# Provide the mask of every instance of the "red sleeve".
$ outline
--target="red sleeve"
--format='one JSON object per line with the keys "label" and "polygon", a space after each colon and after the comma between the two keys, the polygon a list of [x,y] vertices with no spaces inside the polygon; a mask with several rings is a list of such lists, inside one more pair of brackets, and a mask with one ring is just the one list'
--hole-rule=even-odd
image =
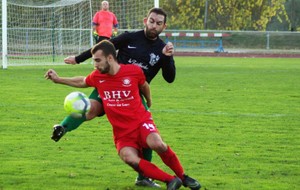
{"label": "red sleeve", "polygon": [[117,18],[113,13],[113,25],[119,24],[118,23],[118,22]]}
{"label": "red sleeve", "polygon": [[93,76],[95,75],[95,71],[94,71],[88,75],[85,79],[85,83],[89,86],[96,87],[95,84],[95,80],[93,80],[94,77]]}
{"label": "red sleeve", "polygon": [[99,12],[98,12],[94,15],[93,20],[92,22],[96,24],[100,24],[98,22],[98,16]]}

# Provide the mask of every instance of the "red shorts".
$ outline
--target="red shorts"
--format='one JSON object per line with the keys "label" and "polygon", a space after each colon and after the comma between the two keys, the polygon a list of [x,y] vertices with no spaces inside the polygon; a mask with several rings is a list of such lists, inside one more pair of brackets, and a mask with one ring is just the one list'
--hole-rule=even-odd
{"label": "red shorts", "polygon": [[140,151],[143,149],[141,148],[149,148],[146,142],[146,139],[149,134],[155,132],[155,133],[159,133],[158,129],[157,129],[155,124],[154,124],[153,120],[149,120],[142,123],[137,130],[136,130],[128,135],[122,137],[117,139],[115,139],[115,145],[119,154],[120,150],[124,147],[132,147]]}

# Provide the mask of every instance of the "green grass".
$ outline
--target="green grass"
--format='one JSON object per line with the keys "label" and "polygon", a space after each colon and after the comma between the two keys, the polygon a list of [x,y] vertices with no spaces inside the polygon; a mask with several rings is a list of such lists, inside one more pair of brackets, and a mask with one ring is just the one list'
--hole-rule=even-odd
{"label": "green grass", "polygon": [[[156,123],[164,139],[178,155],[185,169],[187,174],[200,180],[204,189],[210,190],[273,189],[297,189],[300,185],[300,59],[238,58],[176,57],[177,75],[175,82],[171,85],[164,82],[160,74],[151,82],[153,105],[151,109]],[[104,116],[85,123],[78,129],[68,134],[57,143],[50,140],[53,124],[60,122],[65,115],[63,108],[63,100],[68,93],[77,89],[55,84],[42,78],[49,67],[56,69],[61,76],[87,75],[92,69],[92,65],[43,66],[10,67],[6,70],[0,70],[0,113],[0,134],[1,138],[0,155],[0,189],[63,189],[140,190],[144,188],[134,187],[135,172],[119,159],[113,144],[111,128]],[[170,171],[162,163],[155,153],[152,161],[165,170]],[[79,89],[88,95],[92,89]]]}

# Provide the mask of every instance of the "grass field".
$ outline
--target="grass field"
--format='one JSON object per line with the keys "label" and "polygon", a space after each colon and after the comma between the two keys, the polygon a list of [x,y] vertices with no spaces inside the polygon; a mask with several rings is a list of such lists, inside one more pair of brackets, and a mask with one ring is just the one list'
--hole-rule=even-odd
{"label": "grass field", "polygon": [[[205,190],[235,190],[298,189],[300,184],[300,59],[238,58],[176,57],[177,74],[175,82],[171,85],[164,82],[160,73],[151,83],[153,101],[152,114],[164,139],[178,155],[187,173],[200,181]],[[141,190],[145,188],[134,187],[136,173],[119,159],[113,144],[111,128],[104,116],[85,123],[78,129],[69,133],[56,143],[49,139],[53,124],[59,123],[65,115],[63,108],[64,97],[70,92],[78,89],[55,84],[42,78],[48,68],[54,68],[61,76],[87,75],[92,69],[92,65],[43,66],[10,67],[6,70],[0,70],[0,134],[1,138],[0,157],[0,189],[62,189]],[[152,161],[169,172],[155,153]],[[92,89],[79,89],[89,95]]]}

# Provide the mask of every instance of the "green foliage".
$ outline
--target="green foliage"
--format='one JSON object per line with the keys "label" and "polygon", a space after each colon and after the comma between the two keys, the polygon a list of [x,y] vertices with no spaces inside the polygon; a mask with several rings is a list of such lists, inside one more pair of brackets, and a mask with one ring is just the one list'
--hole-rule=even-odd
{"label": "green foliage", "polygon": [[161,6],[165,9],[166,9],[169,16],[168,25],[170,25],[170,28],[175,29],[199,29],[204,27],[203,18],[204,20],[204,8],[203,10],[204,5],[203,1],[195,0],[185,0],[187,1],[179,0],[174,1],[172,0],[164,0],[166,1],[162,1]]}
{"label": "green foliage", "polygon": [[[300,131],[299,109],[300,70],[299,59],[227,58],[193,57],[175,57],[177,68],[177,77],[173,84],[165,83],[160,73],[151,83],[153,102],[152,112],[156,123],[164,139],[178,155],[187,173],[201,181],[204,189],[228,189],[232,190],[249,189],[263,190],[268,189],[279,189],[284,190],[297,189],[300,185],[299,147]],[[0,155],[0,189],[37,189],[123,190],[143,190],[133,185],[136,173],[119,159],[113,144],[111,127],[105,118],[98,118],[84,124],[76,130],[69,133],[56,143],[50,140],[52,126],[64,118],[63,99],[68,93],[77,89],[56,84],[42,78],[48,68],[55,68],[61,76],[86,75],[94,69],[91,64],[82,65],[10,67],[6,70],[0,70],[1,91],[0,96],[0,134],[1,138]],[[153,162],[169,172],[155,153]],[[92,89],[79,89],[88,95]]]}
{"label": "green foliage", "polygon": [[[246,1],[230,0],[207,0],[208,4],[207,24],[208,28],[206,29],[217,30],[246,30],[265,31],[270,23],[276,23],[278,28],[284,28],[280,25],[284,25],[286,30],[290,30],[290,18],[295,18],[295,13],[293,17],[287,13],[285,6],[286,0],[250,0]],[[198,29],[196,30],[204,29],[205,7],[205,0],[201,1],[191,0],[186,1],[178,0],[162,0],[161,6],[167,10],[171,18],[169,24],[169,29]],[[296,27],[298,22],[294,21],[294,27]]]}
{"label": "green foliage", "polygon": [[[166,10],[169,16],[168,23],[168,29],[197,30],[209,29],[212,30],[244,30],[267,31],[265,30],[294,31],[299,30],[300,22],[300,0],[249,0],[245,1],[239,0],[166,0],[160,0],[160,6]],[[110,0],[110,9],[115,13],[119,20],[121,29],[138,29],[143,27],[142,21],[149,9],[153,7],[153,1],[147,0]],[[36,18],[35,22],[31,21],[29,17],[21,21],[9,20],[9,27],[20,27],[25,24],[28,27],[41,27],[35,24],[39,23],[46,28],[52,28],[60,23],[66,28],[73,22],[72,18],[79,14],[88,14],[89,2],[80,6],[77,10],[70,12],[63,13],[63,16],[54,14],[57,10],[53,8],[53,12],[48,10],[49,15]],[[69,1],[49,0],[44,1],[38,0],[31,0],[27,1],[23,0],[8,0],[8,2],[19,3],[25,5],[17,10],[19,15],[27,15],[25,11],[41,11],[40,15],[43,15],[43,10],[36,10],[37,7],[33,8],[29,8],[26,6],[38,6],[47,5],[59,2],[66,3]],[[92,14],[94,14],[100,9],[101,1],[97,0],[91,0],[92,6]],[[90,28],[90,22],[85,22],[82,28]],[[205,18],[206,2],[208,2],[206,22],[204,23]],[[12,5],[8,4],[8,8]]]}
{"label": "green foliage", "polygon": [[233,30],[250,30],[265,31],[268,23],[271,21],[271,18],[275,17],[281,21],[288,19],[286,16],[286,12],[284,8],[283,4],[286,0],[274,0],[270,1],[256,0],[243,1],[229,0],[217,0],[215,4],[211,3],[209,8],[210,12],[210,18],[212,22],[216,24],[214,28],[218,29]]}

